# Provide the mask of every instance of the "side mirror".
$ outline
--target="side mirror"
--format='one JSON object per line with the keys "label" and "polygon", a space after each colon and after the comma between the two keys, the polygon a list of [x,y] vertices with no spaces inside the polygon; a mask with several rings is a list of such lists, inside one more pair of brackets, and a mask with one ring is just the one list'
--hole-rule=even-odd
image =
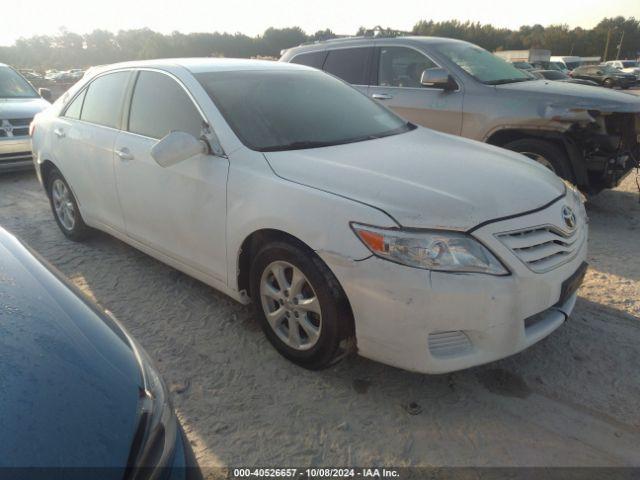
{"label": "side mirror", "polygon": [[52,98],[52,94],[50,89],[46,88],[39,88],[38,91],[38,93],[43,99],[48,101],[51,102]]}
{"label": "side mirror", "polygon": [[457,86],[455,82],[447,70],[438,67],[436,68],[430,68],[423,71],[421,77],[421,84],[424,86],[434,88],[440,88],[446,91],[456,90]]}
{"label": "side mirror", "polygon": [[150,153],[153,159],[162,167],[169,167],[188,159],[196,155],[208,153],[208,147],[206,142],[196,139],[193,135],[183,132],[175,131],[168,134],[153,146]]}

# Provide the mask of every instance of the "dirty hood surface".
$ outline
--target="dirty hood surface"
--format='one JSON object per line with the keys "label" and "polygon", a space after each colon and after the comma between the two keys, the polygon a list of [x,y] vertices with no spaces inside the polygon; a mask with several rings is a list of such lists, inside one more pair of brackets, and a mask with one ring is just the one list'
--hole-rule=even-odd
{"label": "dirty hood surface", "polygon": [[51,105],[48,102],[39,97],[34,98],[0,98],[0,120],[5,119],[20,119],[31,118]]}
{"label": "dirty hood surface", "polygon": [[143,381],[135,355],[122,333],[102,321],[99,316],[28,253],[20,243],[0,228],[0,410],[2,417],[0,432],[0,468],[13,467],[112,467],[100,472],[103,478],[122,478],[138,420],[138,395]]}
{"label": "dirty hood surface", "polygon": [[369,204],[385,211],[401,225],[406,227],[466,230],[486,221],[521,213],[543,206],[564,193],[564,184],[556,175],[528,158],[500,148],[419,127],[411,132],[368,141],[321,148],[264,153],[268,161],[279,177]]}
{"label": "dirty hood surface", "polygon": [[640,96],[603,87],[577,84],[573,83],[544,80],[536,80],[532,81],[518,82],[495,86],[497,92],[514,94],[514,99],[521,95],[537,96],[545,100],[547,104],[555,104],[606,112],[618,112],[627,113],[640,112]]}

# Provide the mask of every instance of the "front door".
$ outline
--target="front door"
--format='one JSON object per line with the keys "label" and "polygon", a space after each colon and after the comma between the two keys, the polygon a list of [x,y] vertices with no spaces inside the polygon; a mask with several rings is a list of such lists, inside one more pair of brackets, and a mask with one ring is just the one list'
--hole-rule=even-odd
{"label": "front door", "polygon": [[144,70],[139,73],[132,96],[128,125],[116,140],[116,154],[115,167],[118,192],[123,211],[127,235],[136,240],[194,269],[226,282],[226,185],[229,165],[227,159],[207,154],[199,154],[171,167],[161,167],[151,157],[150,150],[159,140],[172,131],[182,131],[200,137],[202,133],[204,118],[182,85],[174,78],[166,73]]}
{"label": "front door", "polygon": [[377,50],[377,75],[374,74],[374,84],[369,89],[369,95],[412,123],[451,134],[460,135],[462,127],[463,94],[461,90],[453,91],[446,91],[440,88],[423,87],[420,82],[422,73],[425,69],[439,67],[434,62],[421,52],[408,47],[394,46],[380,46]]}

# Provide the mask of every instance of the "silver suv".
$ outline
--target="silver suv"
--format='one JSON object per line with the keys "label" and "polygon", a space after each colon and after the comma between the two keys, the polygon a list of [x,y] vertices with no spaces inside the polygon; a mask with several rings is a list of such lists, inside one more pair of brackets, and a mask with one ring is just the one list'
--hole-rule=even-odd
{"label": "silver suv", "polygon": [[437,130],[492,144],[522,153],[538,161],[586,191],[595,192],[616,186],[638,163],[640,156],[640,97],[603,88],[537,79],[474,44],[453,39],[430,37],[399,37],[387,38],[378,36],[345,38],[304,45],[284,51],[280,60],[315,67],[342,78],[364,93],[381,102],[411,122]]}
{"label": "silver suv", "polygon": [[49,106],[49,102],[41,98],[41,94],[47,96],[50,92],[46,89],[41,89],[40,93],[23,77],[9,66],[0,63],[0,172],[10,171],[33,168],[31,148],[31,139],[29,135],[29,127],[32,120],[35,115]]}

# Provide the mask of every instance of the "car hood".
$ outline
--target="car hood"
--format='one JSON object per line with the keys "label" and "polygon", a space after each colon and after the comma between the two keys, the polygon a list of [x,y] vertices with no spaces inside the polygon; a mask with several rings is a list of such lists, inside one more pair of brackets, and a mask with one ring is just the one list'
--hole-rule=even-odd
{"label": "car hood", "polygon": [[500,85],[495,87],[498,92],[513,95],[513,98],[520,98],[525,95],[530,98],[537,97],[548,105],[567,106],[574,108],[582,108],[586,110],[597,110],[603,112],[640,112],[640,96],[616,91],[598,86],[583,85],[566,82],[556,82],[545,80],[534,80]]}
{"label": "car hood", "polygon": [[563,194],[565,189],[563,182],[549,170],[521,155],[482,143],[453,136],[418,127],[414,130],[406,133],[368,141],[321,148],[264,153],[276,174],[285,179],[340,195],[382,209],[404,227],[467,230],[485,221],[525,212],[542,206]]}
{"label": "car hood", "polygon": [[32,118],[38,113],[50,106],[49,102],[39,97],[35,98],[0,98],[0,119],[13,119]]}
{"label": "car hood", "polygon": [[0,467],[112,467],[103,472],[106,477],[122,478],[138,420],[138,404],[140,388],[143,382],[136,357],[125,335],[109,318],[102,319],[97,311],[74,293],[29,253],[16,239],[0,229],[0,411],[2,415],[2,427],[0,431]]}

